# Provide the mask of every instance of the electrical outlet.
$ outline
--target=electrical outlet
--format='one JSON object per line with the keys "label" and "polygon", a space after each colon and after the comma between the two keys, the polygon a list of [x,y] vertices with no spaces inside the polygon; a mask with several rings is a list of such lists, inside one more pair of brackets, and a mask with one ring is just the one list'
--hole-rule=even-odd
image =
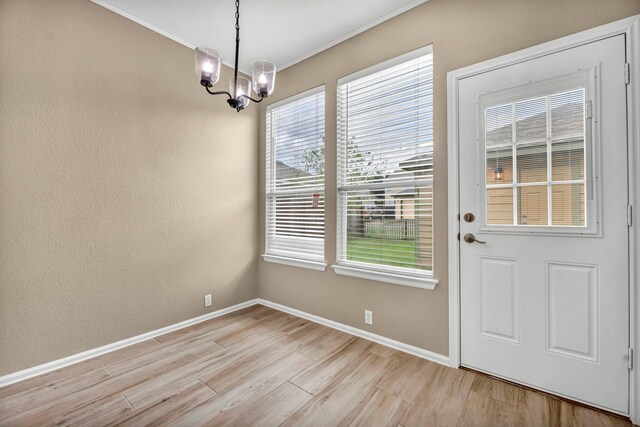
{"label": "electrical outlet", "polygon": [[207,294],[206,296],[205,294],[204,303],[205,307],[208,307],[212,305],[212,296],[211,294]]}
{"label": "electrical outlet", "polygon": [[372,311],[366,310],[365,311],[365,323],[369,325],[372,325],[373,323],[373,316]]}

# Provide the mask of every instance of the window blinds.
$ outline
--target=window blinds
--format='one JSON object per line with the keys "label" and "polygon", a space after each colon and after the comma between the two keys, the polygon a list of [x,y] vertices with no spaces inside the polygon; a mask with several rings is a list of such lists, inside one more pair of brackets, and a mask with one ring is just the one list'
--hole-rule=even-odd
{"label": "window blinds", "polygon": [[324,179],[325,155],[324,132],[325,127],[324,112],[324,87],[320,87],[268,107],[266,118],[266,138],[267,142],[266,157],[266,254],[315,261],[324,261]]}
{"label": "window blinds", "polygon": [[433,262],[433,190],[432,185],[433,163],[433,64],[430,46],[338,81],[337,141],[338,147],[338,264],[418,275],[430,274]]}

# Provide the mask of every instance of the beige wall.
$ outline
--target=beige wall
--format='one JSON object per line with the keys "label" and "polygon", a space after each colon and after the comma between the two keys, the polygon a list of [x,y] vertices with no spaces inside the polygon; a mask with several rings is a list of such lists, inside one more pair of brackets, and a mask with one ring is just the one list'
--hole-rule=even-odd
{"label": "beige wall", "polygon": [[[0,0],[0,375],[110,343],[257,297],[258,133],[255,104],[239,115],[222,100],[205,95],[194,75],[191,50],[86,0]],[[204,309],[202,296],[213,292],[214,306]]]}
{"label": "beige wall", "polygon": [[[448,355],[447,193],[446,75],[449,71],[619,19],[640,13],[640,3],[636,0],[431,0],[416,8],[279,73],[275,95],[268,102],[274,102],[318,85],[326,84],[327,185],[326,204],[326,259],[329,264],[335,263],[336,251],[335,224],[336,84],[338,78],[431,43],[434,47],[435,145],[435,275],[441,282],[433,292],[335,275],[331,268],[321,272],[259,262],[260,293],[263,298],[376,333],[442,354]],[[264,114],[260,114],[261,149],[260,166],[264,165]],[[363,321],[364,308],[374,311],[374,327],[366,326]],[[264,209],[261,209],[260,249],[264,248]],[[260,195],[264,192],[264,167],[261,168]]]}

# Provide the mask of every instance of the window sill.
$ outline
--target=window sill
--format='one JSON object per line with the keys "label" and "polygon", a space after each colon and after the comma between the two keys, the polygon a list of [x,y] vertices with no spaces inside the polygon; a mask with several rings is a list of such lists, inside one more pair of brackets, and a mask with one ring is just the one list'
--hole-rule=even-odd
{"label": "window sill", "polygon": [[264,261],[268,262],[281,264],[290,266],[310,269],[318,271],[325,271],[327,264],[322,262],[293,258],[271,255],[266,254],[262,256]]}
{"label": "window sill", "polygon": [[331,265],[336,274],[383,282],[428,290],[433,290],[439,281],[432,277],[421,277],[384,272],[343,265]]}

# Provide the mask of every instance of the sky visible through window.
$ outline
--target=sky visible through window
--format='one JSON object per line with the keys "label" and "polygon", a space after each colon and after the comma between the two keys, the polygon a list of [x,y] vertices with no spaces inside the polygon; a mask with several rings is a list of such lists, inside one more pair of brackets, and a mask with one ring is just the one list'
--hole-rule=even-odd
{"label": "sky visible through window", "polygon": [[426,162],[431,163],[433,150],[433,121],[432,64],[431,55],[426,55],[351,82],[347,84],[348,113],[347,136],[349,143],[348,156],[353,164],[354,157],[361,156],[360,166],[369,169],[368,174],[389,176],[400,171],[401,164],[419,155],[424,157]]}
{"label": "sky visible through window", "polygon": [[[350,140],[349,157],[358,154],[365,156],[361,167],[368,169],[368,174],[388,176],[400,169],[400,163],[408,160],[417,155],[432,156],[433,124],[432,114],[423,114],[427,111],[432,112],[433,98],[431,72],[431,59],[419,58],[349,83],[350,116],[348,135]],[[301,101],[295,114],[279,116],[275,136],[278,141],[292,141],[291,145],[279,144],[276,148],[276,158],[289,166],[314,175],[319,172],[308,161],[311,150],[324,150],[324,133],[318,128],[319,123],[315,118],[318,113],[317,102],[312,98]],[[406,75],[414,76],[416,68],[430,78],[414,78],[415,82],[407,86]],[[376,100],[371,102],[372,96]]]}
{"label": "sky visible through window", "polygon": [[313,175],[321,174],[325,170],[317,170],[324,167],[324,161],[320,160],[311,166],[309,162],[310,152],[315,151],[324,153],[324,120],[317,120],[318,114],[324,114],[324,107],[319,104],[317,98],[311,97],[299,101],[295,113],[278,116],[275,128],[275,137],[277,141],[288,141],[288,144],[281,143],[276,145],[276,160],[280,161],[289,166]]}

